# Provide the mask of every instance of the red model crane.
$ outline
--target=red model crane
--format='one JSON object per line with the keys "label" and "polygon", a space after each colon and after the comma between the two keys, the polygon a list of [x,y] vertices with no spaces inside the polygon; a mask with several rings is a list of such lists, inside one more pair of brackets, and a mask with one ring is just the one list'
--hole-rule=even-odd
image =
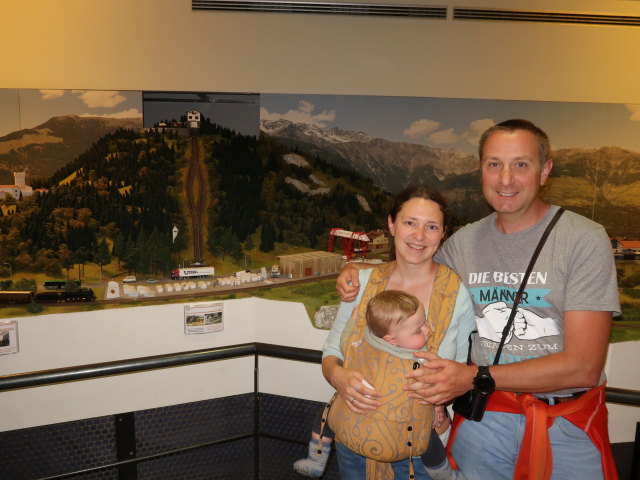
{"label": "red model crane", "polygon": [[370,240],[369,234],[362,232],[355,232],[349,231],[339,228],[331,228],[330,233],[328,251],[332,253],[333,249],[334,240],[336,236],[341,237],[343,250],[348,262],[353,256],[357,249],[354,246],[354,241],[359,242],[359,247],[363,258],[366,258],[367,249],[367,245]]}

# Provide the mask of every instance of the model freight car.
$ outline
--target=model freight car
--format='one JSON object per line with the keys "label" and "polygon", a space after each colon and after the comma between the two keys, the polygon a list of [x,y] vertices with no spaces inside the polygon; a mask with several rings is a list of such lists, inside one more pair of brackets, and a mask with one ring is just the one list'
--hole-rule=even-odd
{"label": "model freight car", "polygon": [[0,305],[23,305],[31,303],[33,296],[33,292],[29,291],[0,291]]}
{"label": "model freight car", "polygon": [[190,267],[186,268],[180,268],[172,271],[171,274],[172,279],[181,279],[200,278],[209,277],[214,275],[214,267]]}

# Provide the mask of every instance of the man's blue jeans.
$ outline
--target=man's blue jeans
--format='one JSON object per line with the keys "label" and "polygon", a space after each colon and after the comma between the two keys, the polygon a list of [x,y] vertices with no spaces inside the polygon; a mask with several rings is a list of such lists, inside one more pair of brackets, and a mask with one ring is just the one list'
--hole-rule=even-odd
{"label": "man's blue jeans", "polygon": [[[482,422],[465,421],[460,425],[455,437],[452,449],[452,455],[467,480],[512,480],[525,426],[525,415],[486,411]],[[556,417],[549,431],[553,455],[553,463],[552,480],[578,479],[583,480],[598,480],[603,479],[600,453],[583,430],[575,426],[562,417]]]}
{"label": "man's blue jeans", "polygon": [[[346,447],[337,442],[335,443],[340,475],[340,480],[364,480],[366,477],[366,457],[360,455],[350,450]],[[405,460],[391,463],[394,473],[396,479],[409,479],[409,459]],[[415,473],[415,480],[431,480],[425,470],[420,457],[414,457],[413,461]]]}

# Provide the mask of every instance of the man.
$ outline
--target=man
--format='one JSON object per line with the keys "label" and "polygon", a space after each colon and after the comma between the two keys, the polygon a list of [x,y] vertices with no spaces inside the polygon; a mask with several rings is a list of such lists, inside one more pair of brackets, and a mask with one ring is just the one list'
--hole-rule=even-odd
{"label": "man", "polygon": [[[565,212],[552,231],[530,275],[512,327],[507,336],[499,365],[492,365],[517,290],[538,240],[558,208],[542,201],[537,194],[548,179],[552,166],[548,136],[527,120],[508,120],[488,129],[481,137],[479,148],[483,195],[495,212],[481,220],[460,229],[443,246],[435,258],[455,270],[472,293],[478,334],[473,340],[470,366],[439,358],[431,354],[418,354],[430,360],[422,369],[407,374],[419,381],[408,387],[429,403],[443,404],[475,387],[490,391],[496,386],[481,422],[457,419],[451,451],[453,458],[467,479],[489,480],[518,478],[563,479],[569,478],[608,479],[617,478],[608,439],[603,370],[613,314],[620,312],[614,259],[608,236],[600,225],[572,212]],[[353,267],[345,267],[338,280],[338,288],[344,300],[349,300],[359,288]]]}

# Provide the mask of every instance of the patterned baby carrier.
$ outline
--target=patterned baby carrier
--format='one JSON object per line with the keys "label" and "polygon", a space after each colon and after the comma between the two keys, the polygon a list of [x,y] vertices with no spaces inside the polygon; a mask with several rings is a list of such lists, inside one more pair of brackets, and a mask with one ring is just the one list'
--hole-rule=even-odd
{"label": "patterned baby carrier", "polygon": [[[351,450],[367,458],[367,478],[392,478],[394,473],[389,469],[374,462],[394,462],[422,454],[427,450],[433,418],[433,406],[425,407],[409,397],[403,388],[408,381],[404,374],[417,366],[415,360],[406,360],[373,347],[364,339],[366,307],[370,299],[385,288],[389,278],[395,267],[395,261],[375,267],[365,288],[357,312],[346,325],[341,340],[341,347],[344,357],[344,366],[359,371],[381,395],[378,399],[384,404],[375,411],[369,411],[364,414],[356,414],[351,411],[337,392],[325,408],[323,417],[334,431],[336,440]],[[443,265],[438,265],[428,311],[428,317],[432,333],[427,344],[428,351],[436,353],[449,325],[456,301],[460,280],[454,272]],[[374,474],[380,467],[386,472],[384,477]],[[413,475],[413,466],[411,461],[409,474]]]}

